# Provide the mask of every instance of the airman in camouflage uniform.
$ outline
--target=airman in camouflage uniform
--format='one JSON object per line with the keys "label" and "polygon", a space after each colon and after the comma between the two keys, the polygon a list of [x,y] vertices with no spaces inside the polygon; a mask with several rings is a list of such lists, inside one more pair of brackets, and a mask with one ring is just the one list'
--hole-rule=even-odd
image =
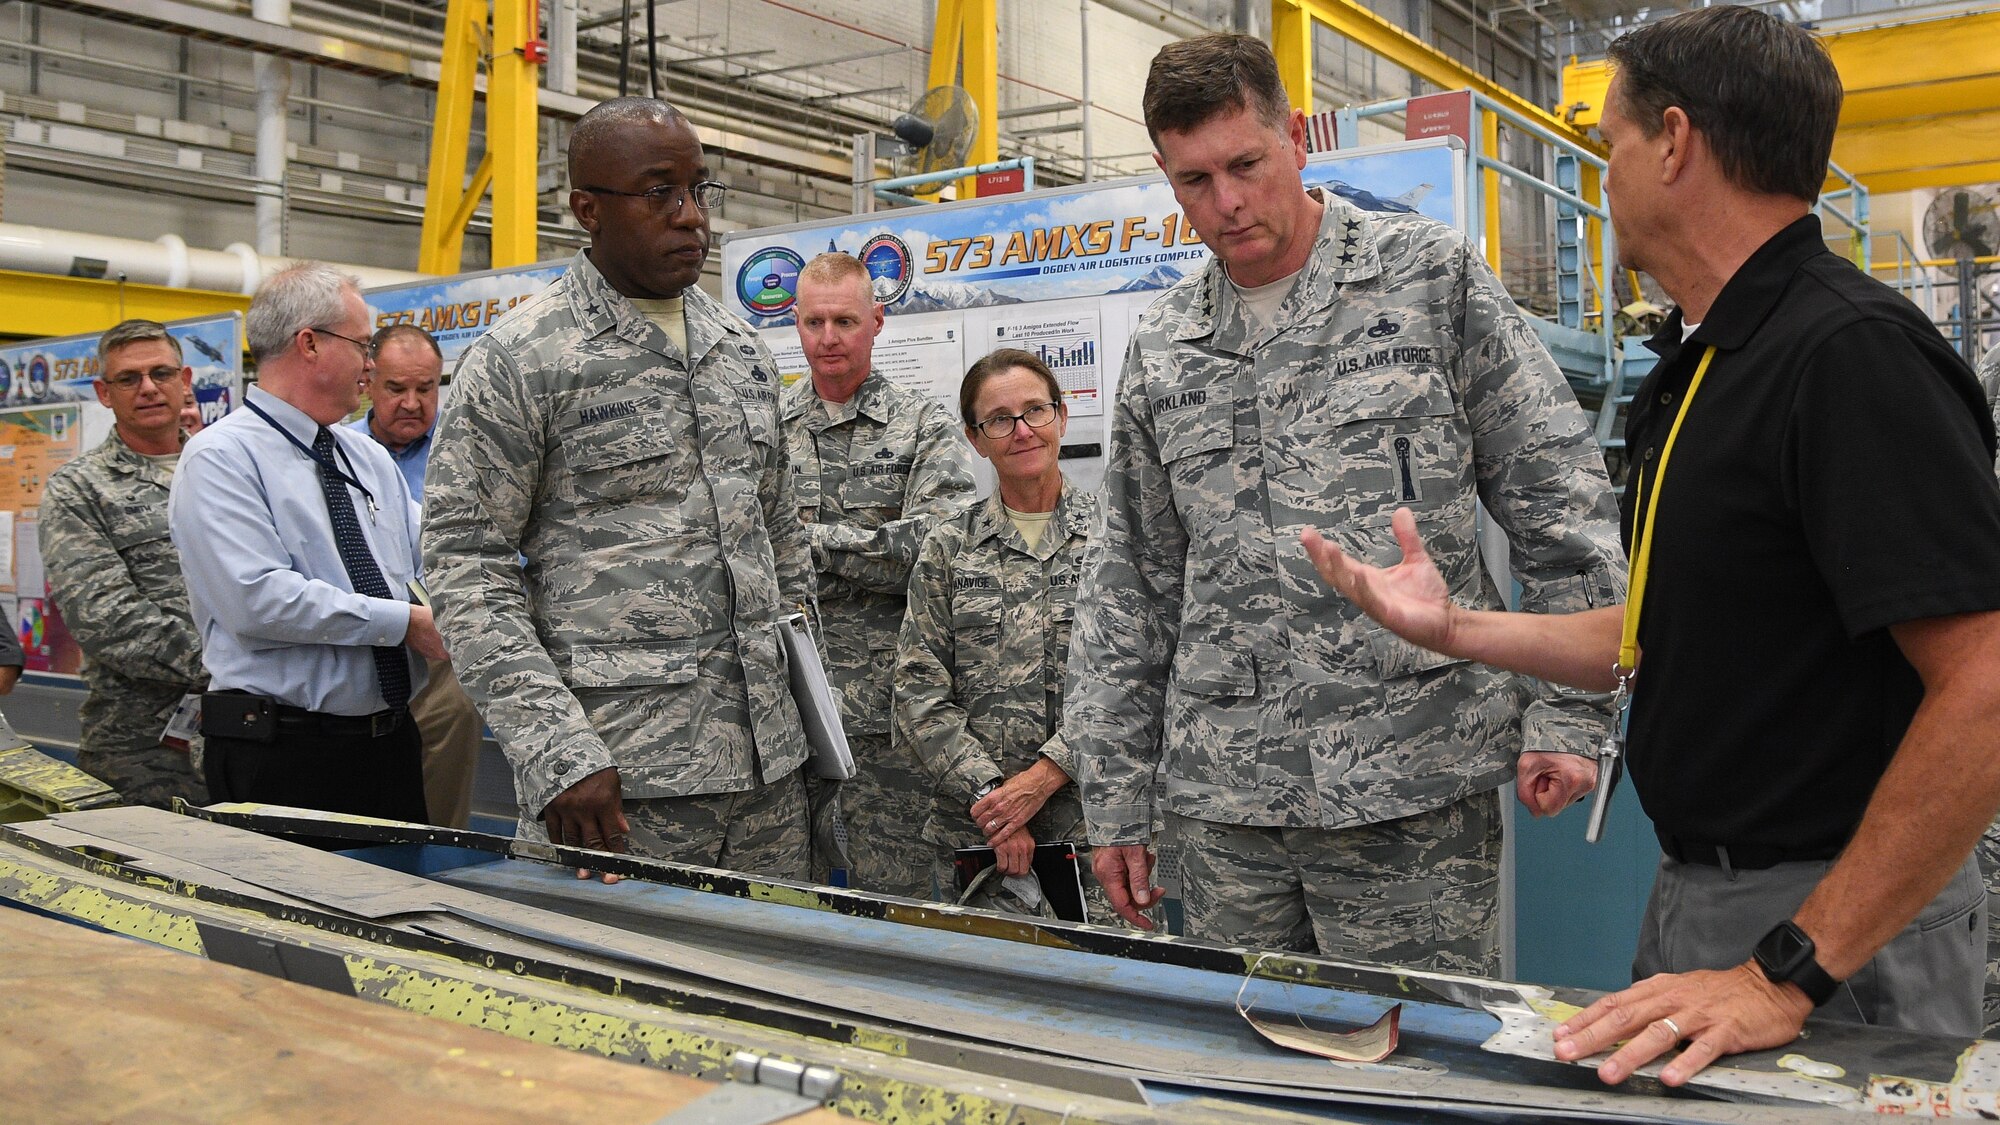
{"label": "airman in camouflage uniform", "polygon": [[[1066,482],[1048,529],[1032,550],[1008,518],[998,493],[940,525],[927,539],[911,576],[909,609],[902,626],[895,663],[895,739],[921,762],[933,786],[922,820],[922,837],[932,845],[933,877],[947,898],[954,884],[953,849],[984,845],[988,839],[967,814],[979,791],[1046,758],[1073,779],[1076,765],[1061,732],[1064,678],[1078,573],[1098,513],[1095,499]],[[1027,824],[1035,842],[1082,841],[1082,809],[1075,785],[1064,785]],[[1108,922],[1116,918],[1095,879],[1085,878],[1091,921]]]}
{"label": "airman in camouflage uniform", "polygon": [[[1986,1038],[2000,1037],[2000,819],[1988,827],[1975,849],[1988,889],[1988,956],[1983,1004]],[[1987,352],[1979,363],[1976,372],[1997,427],[2000,427],[2000,347]],[[1996,475],[2000,475],[2000,461],[1996,461]]]}
{"label": "airman in camouflage uniform", "polygon": [[554,286],[512,310],[463,356],[429,468],[423,545],[442,631],[461,676],[513,766],[524,837],[623,849],[654,856],[798,879],[807,873],[806,799],[799,769],[808,756],[777,635],[781,618],[812,598],[812,572],[778,417],[778,369],[756,334],[695,286],[708,246],[707,211],[718,197],[689,122],[665,102],[630,97],[603,103],[580,120],[570,142],[571,208],[593,239]]}
{"label": "airman in camouflage uniform", "polygon": [[840,810],[846,824],[851,886],[878,893],[925,897],[931,889],[930,850],[920,833],[933,786],[918,763],[889,737],[892,672],[911,566],[928,529],[940,517],[974,496],[970,452],[943,406],[871,370],[872,342],[883,321],[864,266],[852,256],[828,252],[807,265],[798,279],[797,321],[811,374],[785,390],[781,405],[801,519],[811,541],[828,675],[842,697],[842,722],[859,772],[840,786]]}
{"label": "airman in camouflage uniform", "polygon": [[1118,388],[1105,483],[1106,528],[1083,573],[1071,666],[1070,736],[1099,877],[1148,893],[1155,767],[1162,766],[1168,840],[1180,844],[1189,933],[1211,939],[1493,974],[1500,824],[1494,790],[1519,770],[1538,811],[1556,811],[1589,787],[1595,765],[1586,758],[1608,724],[1606,700],[1547,691],[1508,673],[1428,654],[1378,628],[1320,581],[1298,538],[1310,526],[1366,560],[1399,559],[1390,514],[1409,506],[1455,595],[1467,605],[1502,607],[1505,598],[1481,567],[1474,530],[1477,500],[1508,537],[1523,610],[1571,610],[1620,601],[1624,575],[1612,494],[1584,416],[1522,315],[1462,235],[1420,215],[1367,213],[1331,194],[1303,192],[1303,117],[1286,107],[1268,47],[1243,36],[1211,36],[1163,48],[1146,88],[1147,119],[1176,197],[1218,258],[1161,296],[1136,326]]}
{"label": "airman in camouflage uniform", "polygon": [[178,343],[156,322],[136,320],[115,325],[99,339],[101,374],[94,386],[100,402],[114,412],[114,427],[102,445],[57,470],[46,483],[39,515],[39,544],[53,598],[84,655],[82,674],[90,691],[80,709],[79,766],[114,787],[126,803],[167,807],[174,797],[205,804],[206,788],[186,753],[161,744],[162,733],[181,698],[205,685],[200,638],[192,620],[178,554],[169,536],[167,500],[175,461],[185,437],[178,424],[182,404],[192,400],[191,370],[184,365]]}

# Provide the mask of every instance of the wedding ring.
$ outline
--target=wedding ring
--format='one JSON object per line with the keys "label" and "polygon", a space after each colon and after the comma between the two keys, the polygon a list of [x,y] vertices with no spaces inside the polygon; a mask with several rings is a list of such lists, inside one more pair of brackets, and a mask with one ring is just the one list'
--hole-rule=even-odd
{"label": "wedding ring", "polygon": [[1675,1044],[1683,1041],[1686,1037],[1677,1023],[1669,1017],[1661,1017],[1657,1022],[1664,1025],[1672,1033]]}

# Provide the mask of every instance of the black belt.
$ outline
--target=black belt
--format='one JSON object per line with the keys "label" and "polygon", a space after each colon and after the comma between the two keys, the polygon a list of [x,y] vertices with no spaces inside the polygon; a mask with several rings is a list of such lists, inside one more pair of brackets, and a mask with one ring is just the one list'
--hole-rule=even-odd
{"label": "black belt", "polygon": [[1663,853],[1677,862],[1719,867],[1737,870],[1760,870],[1791,862],[1825,861],[1839,854],[1840,847],[1817,847],[1795,848],[1749,845],[1726,845],[1656,832]]}
{"label": "black belt", "polygon": [[351,716],[323,713],[276,703],[273,709],[279,726],[316,731],[327,735],[378,738],[394,733],[410,716],[407,707],[388,709],[364,716]]}

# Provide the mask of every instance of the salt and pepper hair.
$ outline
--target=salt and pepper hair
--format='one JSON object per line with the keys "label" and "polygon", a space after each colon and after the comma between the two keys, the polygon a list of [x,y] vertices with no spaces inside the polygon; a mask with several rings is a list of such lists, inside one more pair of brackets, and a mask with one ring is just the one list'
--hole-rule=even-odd
{"label": "salt and pepper hair", "polygon": [[370,347],[377,356],[392,342],[399,340],[424,346],[439,358],[443,359],[441,348],[434,336],[419,325],[404,323],[395,323],[377,329],[369,339]]}
{"label": "salt and pepper hair", "polygon": [[321,262],[299,262],[267,278],[255,293],[246,317],[246,334],[252,358],[261,363],[277,357],[289,350],[300,329],[328,329],[347,315],[343,294],[349,289],[359,290],[358,279]]}
{"label": "salt and pepper hair", "polygon": [[1758,10],[1735,5],[1716,5],[1683,12],[1628,33],[1609,45],[1608,58],[1623,101],[1619,107],[1649,139],[1659,134],[1666,109],[1678,106],[1686,115],[1692,128],[1701,132],[1727,179],[1744,190],[1812,201],[1818,197],[1825,179],[1843,97],[1841,78],[1824,45],[1805,29]]}
{"label": "salt and pepper hair", "polygon": [[1151,62],[1142,97],[1142,117],[1156,148],[1161,132],[1189,132],[1217,117],[1244,109],[1269,127],[1283,131],[1290,114],[1290,104],[1273,51],[1264,41],[1247,35],[1218,33],[1174,42],[1162,48]]}
{"label": "salt and pepper hair", "polygon": [[151,320],[134,318],[122,321],[108,329],[100,336],[96,349],[100,367],[107,363],[109,355],[114,351],[133,344],[156,340],[165,341],[172,349],[178,362],[182,359],[182,346],[161,323]]}

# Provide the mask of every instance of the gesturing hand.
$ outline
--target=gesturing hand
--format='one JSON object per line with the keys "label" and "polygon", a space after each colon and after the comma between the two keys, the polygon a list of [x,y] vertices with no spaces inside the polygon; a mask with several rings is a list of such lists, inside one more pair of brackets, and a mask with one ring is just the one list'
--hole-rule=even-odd
{"label": "gesturing hand", "polygon": [[1446,651],[1454,622],[1454,610],[1446,584],[1419,537],[1414,514],[1407,508],[1398,508],[1392,517],[1392,528],[1404,554],[1401,563],[1383,569],[1350,558],[1312,527],[1301,532],[1301,543],[1323,579],[1375,621],[1412,643],[1434,651]]}

